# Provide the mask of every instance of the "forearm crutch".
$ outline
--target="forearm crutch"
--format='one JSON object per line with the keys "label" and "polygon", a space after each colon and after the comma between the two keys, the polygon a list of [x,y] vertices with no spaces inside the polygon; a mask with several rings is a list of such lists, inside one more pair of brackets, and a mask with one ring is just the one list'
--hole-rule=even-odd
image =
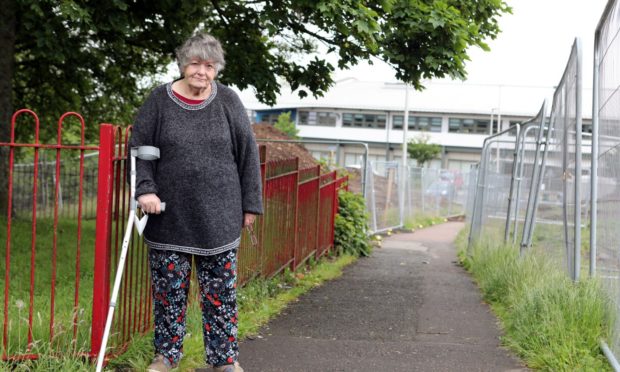
{"label": "forearm crutch", "polygon": [[[106,322],[100,350],[98,356],[96,370],[98,372],[102,371],[108,339],[112,324],[113,316],[123,273],[129,244],[134,226],[134,224],[140,236],[142,234],[148,218],[148,214],[145,214],[142,218],[138,218],[136,209],[140,207],[135,200],[136,176],[136,158],[143,160],[155,160],[159,158],[160,153],[158,148],[150,146],[142,146],[130,149],[130,205],[129,216],[123,240],[121,253],[115,279]],[[165,211],[165,203],[161,202],[161,211]]]}

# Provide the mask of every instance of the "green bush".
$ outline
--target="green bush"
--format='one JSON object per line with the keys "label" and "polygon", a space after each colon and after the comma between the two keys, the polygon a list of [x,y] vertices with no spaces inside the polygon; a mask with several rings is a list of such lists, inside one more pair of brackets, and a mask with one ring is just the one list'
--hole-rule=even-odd
{"label": "green bush", "polygon": [[335,223],[335,233],[334,242],[335,246],[339,251],[357,256],[369,256],[371,252],[371,246],[368,235],[369,230],[368,223],[368,215],[366,211],[364,198],[360,195],[345,191],[339,192],[339,208]]}
{"label": "green bush", "polygon": [[274,125],[275,128],[281,131],[286,134],[292,139],[299,139],[298,135],[299,131],[296,127],[294,122],[291,119],[291,112],[284,112],[279,115],[277,121]]}

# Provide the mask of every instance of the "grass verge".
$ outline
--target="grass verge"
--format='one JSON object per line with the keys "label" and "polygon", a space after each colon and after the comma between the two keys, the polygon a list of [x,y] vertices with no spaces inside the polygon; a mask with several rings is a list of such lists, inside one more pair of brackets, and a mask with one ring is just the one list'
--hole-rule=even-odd
{"label": "grass verge", "polygon": [[517,248],[490,242],[482,242],[473,246],[468,256],[465,252],[467,241],[467,230],[462,230],[457,239],[460,261],[467,270],[471,272],[481,289],[483,296],[500,319],[505,332],[503,343],[518,354],[530,368],[547,371],[604,371],[612,370],[599,348],[599,340],[608,337],[611,320],[610,304],[598,280],[589,278],[576,283],[572,282],[562,270],[563,266],[534,248],[521,258]]}
{"label": "grass verge", "polygon": [[444,217],[440,217],[422,215],[406,219],[403,228],[406,230],[414,231],[418,229],[430,226],[437,224],[446,222],[448,220]]}

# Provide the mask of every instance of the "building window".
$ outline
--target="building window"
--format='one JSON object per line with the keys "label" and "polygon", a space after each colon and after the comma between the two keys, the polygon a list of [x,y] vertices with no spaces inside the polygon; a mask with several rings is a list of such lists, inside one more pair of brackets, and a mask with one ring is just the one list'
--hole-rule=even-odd
{"label": "building window", "polygon": [[336,126],[337,118],[337,114],[333,112],[302,111],[299,111],[299,124],[302,125],[325,126],[334,127]]}
{"label": "building window", "polygon": [[384,129],[386,126],[386,114],[373,114],[351,113],[343,113],[343,127],[371,128]]}
{"label": "building window", "polygon": [[[424,131],[437,132],[441,132],[442,121],[442,117],[426,117],[409,115],[408,120],[408,130]],[[394,115],[392,121],[392,128],[396,130],[403,130],[403,123],[404,115]]]}
{"label": "building window", "polygon": [[332,126],[332,127],[336,126],[337,119],[337,115],[335,113],[331,112],[317,112],[317,125],[324,126]]}
{"label": "building window", "polygon": [[482,134],[488,134],[489,130],[489,120],[476,119],[464,118],[449,118],[449,133],[459,133]]}
{"label": "building window", "polygon": [[268,114],[263,114],[260,121],[264,123],[273,124],[275,124],[278,120],[278,118],[281,113],[270,113]]}

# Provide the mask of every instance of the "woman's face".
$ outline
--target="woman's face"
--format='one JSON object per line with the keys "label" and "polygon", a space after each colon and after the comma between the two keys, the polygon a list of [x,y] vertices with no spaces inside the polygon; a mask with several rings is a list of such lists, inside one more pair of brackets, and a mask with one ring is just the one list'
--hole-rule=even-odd
{"label": "woman's face", "polygon": [[207,60],[207,61],[196,58],[192,58],[189,63],[185,68],[184,73],[184,79],[191,88],[198,89],[205,89],[216,76],[216,65],[214,61]]}

